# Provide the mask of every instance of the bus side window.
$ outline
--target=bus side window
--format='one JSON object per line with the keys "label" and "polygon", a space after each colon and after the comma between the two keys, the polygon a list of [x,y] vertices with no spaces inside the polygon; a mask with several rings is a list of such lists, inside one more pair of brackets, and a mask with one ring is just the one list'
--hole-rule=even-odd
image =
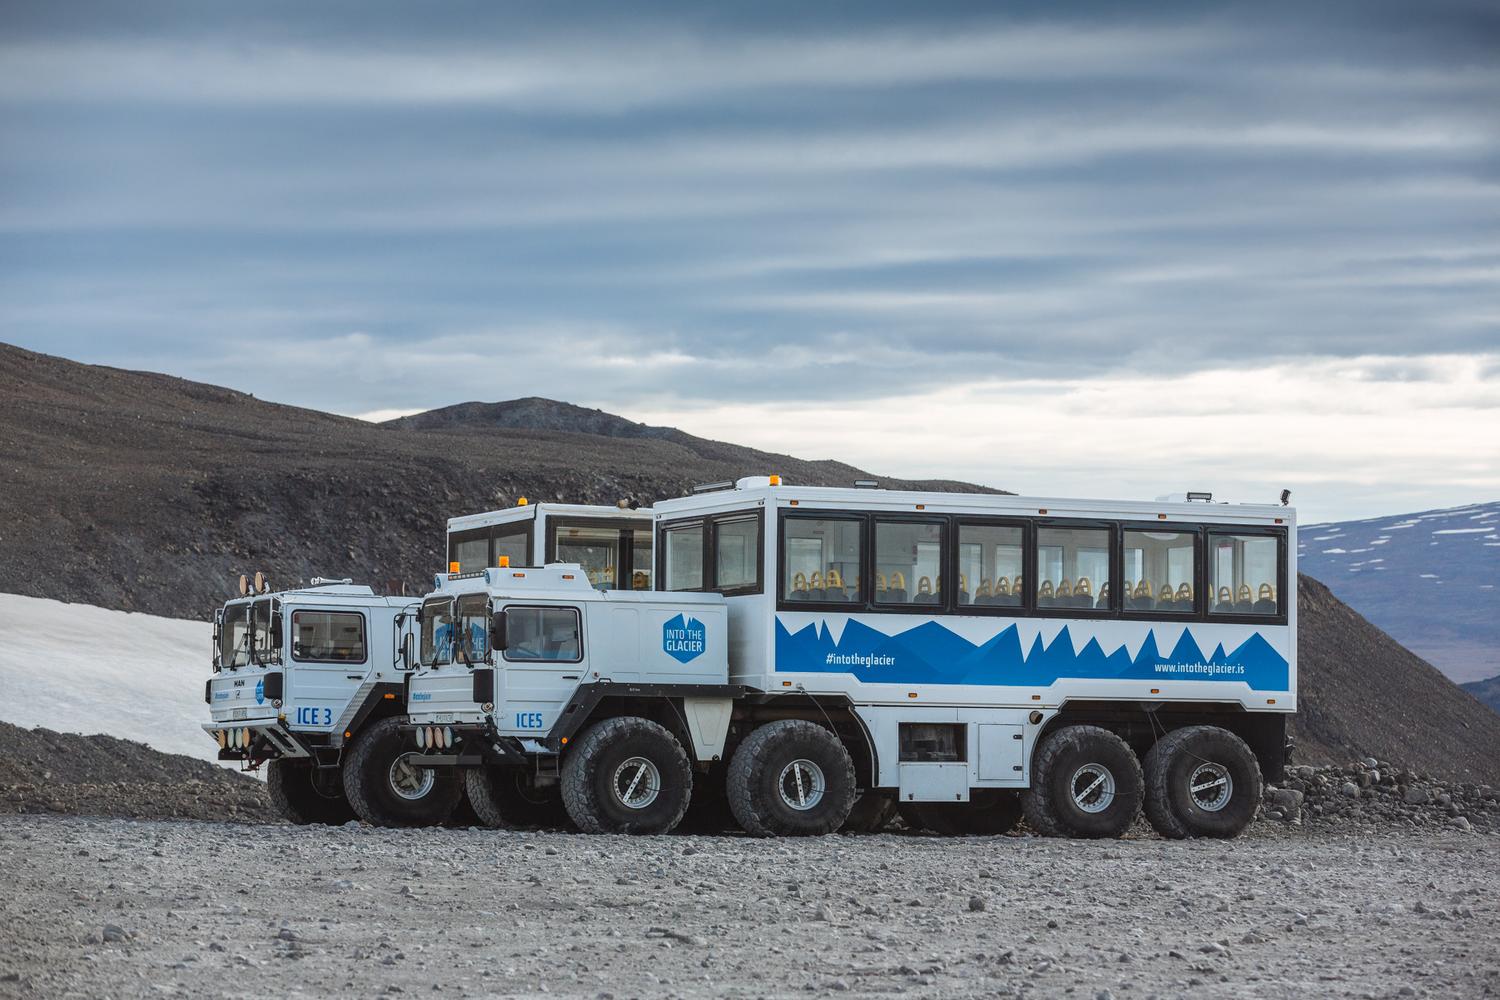
{"label": "bus side window", "polygon": [[1283,606],[1278,591],[1281,537],[1273,535],[1257,535],[1209,532],[1208,582],[1212,613],[1279,615]]}

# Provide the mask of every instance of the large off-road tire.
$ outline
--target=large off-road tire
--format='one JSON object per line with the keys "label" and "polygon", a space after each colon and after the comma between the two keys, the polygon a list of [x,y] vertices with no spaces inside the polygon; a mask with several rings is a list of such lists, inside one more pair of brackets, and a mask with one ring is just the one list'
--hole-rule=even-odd
{"label": "large off-road tire", "polygon": [[637,717],[618,717],[596,723],[572,744],[563,763],[561,781],[564,806],[577,827],[585,833],[661,834],[672,830],[685,814],[692,792],[692,765],[686,752],[673,734],[656,722]]}
{"label": "large off-road tire", "polygon": [[399,731],[400,720],[392,717],[374,722],[358,734],[345,758],[343,771],[344,789],[349,802],[360,818],[376,826],[395,827],[429,826],[443,823],[454,810],[462,793],[461,778],[452,767],[423,768],[415,765],[420,756]]}
{"label": "large off-road tire", "polygon": [[874,833],[881,832],[897,814],[897,806],[894,796],[872,790],[868,790],[857,800],[840,828],[840,832],[851,833]]}
{"label": "large off-road tire", "polygon": [[1253,822],[1263,796],[1263,780],[1257,759],[1241,737],[1215,726],[1192,726],[1172,731],[1162,738],[1146,753],[1144,768],[1146,817],[1159,834],[1172,840],[1193,837],[1233,838]]}
{"label": "large off-road tire", "polygon": [[1126,832],[1140,813],[1143,790],[1142,767],[1131,749],[1120,737],[1105,729],[1087,725],[1069,725],[1047,736],[1033,757],[1031,787],[1020,796],[1026,823],[1041,835],[1086,838],[1115,838]]}
{"label": "large off-road tire", "polygon": [[569,828],[572,824],[563,804],[560,786],[556,784],[539,788],[525,770],[513,767],[503,768],[479,767],[465,771],[465,787],[468,800],[482,825],[494,828],[537,828],[558,829]]}
{"label": "large off-road tire", "polygon": [[743,830],[757,836],[804,836],[829,834],[841,828],[854,804],[857,791],[853,760],[837,736],[832,731],[807,720],[780,720],[757,727],[737,748],[728,767],[727,790],[730,808]]}
{"label": "large off-road tire", "polygon": [[324,794],[313,781],[313,768],[308,764],[282,759],[273,759],[267,763],[267,790],[272,803],[280,815],[291,823],[301,825],[315,824],[338,825],[354,819],[355,815],[341,789],[334,795]]}
{"label": "large off-road tire", "polygon": [[982,790],[973,792],[971,802],[913,802],[901,803],[898,808],[906,824],[914,830],[927,830],[940,834],[954,836],[996,836],[1012,831],[1021,820],[1022,809],[1019,797],[1015,792]]}

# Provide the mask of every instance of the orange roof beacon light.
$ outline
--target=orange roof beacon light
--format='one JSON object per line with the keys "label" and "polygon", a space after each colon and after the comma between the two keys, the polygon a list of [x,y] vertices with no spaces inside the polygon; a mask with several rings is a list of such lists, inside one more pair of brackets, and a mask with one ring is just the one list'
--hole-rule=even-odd
{"label": "orange roof beacon light", "polygon": [[780,486],[783,478],[778,474],[773,474],[769,476],[769,485],[774,487],[776,486]]}
{"label": "orange roof beacon light", "polygon": [[523,496],[518,498],[517,502],[517,506],[528,506],[528,499]]}
{"label": "orange roof beacon light", "polygon": [[510,564],[510,557],[507,555],[502,555],[498,557],[498,563],[497,561],[498,568],[509,568]]}
{"label": "orange roof beacon light", "polygon": [[461,572],[461,564],[457,561],[450,561],[449,566],[449,574],[457,574]]}

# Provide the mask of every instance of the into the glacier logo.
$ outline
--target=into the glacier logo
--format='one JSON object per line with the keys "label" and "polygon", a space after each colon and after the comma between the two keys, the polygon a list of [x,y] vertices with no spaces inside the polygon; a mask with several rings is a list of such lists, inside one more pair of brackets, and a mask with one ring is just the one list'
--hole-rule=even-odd
{"label": "into the glacier logo", "polygon": [[701,655],[706,649],[706,629],[702,622],[694,618],[686,618],[680,614],[664,623],[663,631],[663,648],[666,653],[681,662],[686,663]]}

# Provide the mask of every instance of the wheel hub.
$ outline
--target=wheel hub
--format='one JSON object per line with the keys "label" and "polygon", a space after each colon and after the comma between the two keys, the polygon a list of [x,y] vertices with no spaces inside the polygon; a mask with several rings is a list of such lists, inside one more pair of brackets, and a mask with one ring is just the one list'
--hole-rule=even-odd
{"label": "wheel hub", "polygon": [[1115,796],[1116,784],[1113,773],[1104,765],[1097,763],[1088,763],[1077,769],[1071,779],[1070,788],[1074,804],[1081,810],[1087,813],[1099,813],[1109,808]]}
{"label": "wheel hub", "polygon": [[1189,792],[1194,805],[1207,812],[1216,812],[1222,810],[1231,800],[1233,793],[1233,780],[1227,768],[1216,762],[1205,761],[1197,766],[1192,772],[1189,778]]}
{"label": "wheel hub", "polygon": [[612,785],[616,798],[622,805],[632,809],[644,809],[653,803],[661,793],[662,782],[659,770],[652,760],[639,756],[632,756],[621,763],[614,772]]}
{"label": "wheel hub", "polygon": [[436,782],[436,776],[432,768],[416,766],[415,760],[419,755],[412,753],[400,755],[392,764],[389,771],[389,783],[395,794],[408,801],[420,800],[430,793]]}
{"label": "wheel hub", "polygon": [[797,811],[807,811],[816,807],[826,794],[826,779],[823,771],[816,762],[803,758],[788,763],[782,770],[778,780],[778,790],[784,804]]}

